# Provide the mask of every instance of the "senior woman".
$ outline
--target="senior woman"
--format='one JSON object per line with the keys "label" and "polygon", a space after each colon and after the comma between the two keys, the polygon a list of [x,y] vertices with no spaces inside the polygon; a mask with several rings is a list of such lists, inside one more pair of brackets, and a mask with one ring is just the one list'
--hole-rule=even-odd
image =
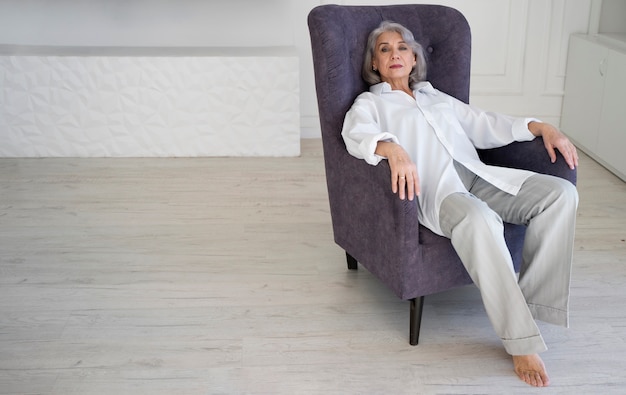
{"label": "senior woman", "polygon": [[[560,178],[521,170],[486,165],[479,160],[476,149],[500,147],[515,141],[527,141],[541,135],[552,162],[556,162],[558,150],[572,169],[578,165],[577,152],[572,143],[555,127],[534,119],[512,117],[482,110],[468,105],[436,89],[426,80],[426,63],[422,48],[409,30],[397,23],[384,22],[369,35],[362,75],[371,86],[369,91],[359,95],[345,117],[342,135],[350,154],[373,165],[387,159],[391,170],[390,187],[402,199],[418,199],[419,222],[437,234],[448,237],[480,292],[488,316],[505,349],[512,356],[515,373],[532,386],[547,386],[550,380],[539,354],[547,349],[534,319],[567,327],[570,276],[578,195],[574,185]],[[503,221],[527,226],[522,267],[518,278],[513,269],[512,259],[503,235]]]}

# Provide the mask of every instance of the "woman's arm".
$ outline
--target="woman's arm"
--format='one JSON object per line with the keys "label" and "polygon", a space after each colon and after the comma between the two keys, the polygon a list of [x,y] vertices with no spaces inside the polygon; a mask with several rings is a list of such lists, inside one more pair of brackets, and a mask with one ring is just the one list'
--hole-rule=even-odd
{"label": "woman's arm", "polygon": [[459,101],[450,96],[451,103],[464,130],[476,148],[494,148],[506,145],[514,141],[526,141],[531,140],[536,136],[541,136],[552,163],[557,160],[555,149],[561,152],[569,167],[574,170],[578,165],[578,156],[575,147],[566,136],[553,126],[533,118],[518,118],[493,112],[484,111]]}
{"label": "woman's arm", "polygon": [[476,148],[481,149],[486,149],[502,147],[516,141],[528,141],[532,140],[536,137],[529,131],[527,126],[529,122],[537,120],[532,118],[520,118],[481,109],[463,102],[445,93],[438,91],[438,96],[437,100],[447,104],[450,106],[454,114],[452,115],[458,123],[465,134]]}
{"label": "woman's arm", "polygon": [[412,199],[419,194],[419,184],[416,167],[406,152],[398,143],[397,137],[391,133],[382,131],[379,122],[379,116],[374,103],[366,94],[358,97],[354,104],[345,116],[342,134],[348,152],[355,157],[361,159],[372,165],[377,165],[382,159],[387,159],[391,170],[391,176],[392,191],[399,194],[400,199]]}
{"label": "woman's arm", "polygon": [[346,146],[347,151],[353,156],[359,159],[363,159],[368,163],[372,165],[376,165],[384,158],[376,154],[377,143],[380,141],[391,141],[398,142],[396,136],[390,133],[383,132],[379,124],[379,118],[375,104],[366,94],[361,94],[356,100],[345,116],[342,131],[342,137]]}

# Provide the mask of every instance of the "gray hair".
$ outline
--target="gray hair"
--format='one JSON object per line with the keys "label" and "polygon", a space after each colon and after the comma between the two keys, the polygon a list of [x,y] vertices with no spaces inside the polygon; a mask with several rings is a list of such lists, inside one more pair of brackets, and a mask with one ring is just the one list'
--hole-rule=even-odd
{"label": "gray hair", "polygon": [[412,50],[416,58],[416,64],[410,74],[409,79],[409,85],[411,86],[426,79],[427,69],[425,55],[422,47],[414,38],[412,32],[402,25],[389,21],[383,21],[376,29],[371,32],[368,38],[364,61],[362,71],[362,76],[365,81],[371,85],[373,85],[381,82],[380,74],[371,67],[375,52],[376,41],[381,34],[387,32],[395,32],[400,34],[405,42]]}

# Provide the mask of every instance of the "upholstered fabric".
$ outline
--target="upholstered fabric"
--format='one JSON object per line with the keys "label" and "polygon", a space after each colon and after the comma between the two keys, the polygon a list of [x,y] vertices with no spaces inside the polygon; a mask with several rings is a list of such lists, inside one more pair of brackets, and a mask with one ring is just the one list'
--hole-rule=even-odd
{"label": "upholstered fabric", "polygon": [[[416,201],[402,201],[391,192],[388,165],[385,160],[375,167],[348,154],[341,136],[343,118],[358,94],[369,88],[360,75],[368,33],[385,20],[395,21],[408,27],[426,50],[428,69],[428,80],[437,88],[465,102],[469,101],[471,38],[470,28],[464,16],[452,8],[433,5],[360,6],[323,5],[312,10],[308,19],[311,38],[319,113],[323,142],[327,183],[335,242],[388,286],[402,299],[411,299],[471,283],[470,279],[448,239],[437,235],[418,224]],[[528,169],[560,176],[575,182],[577,173],[569,169],[562,159],[552,165],[540,138],[531,142],[514,144],[498,149],[481,152],[482,159],[489,163]],[[519,269],[525,227],[507,224],[505,235],[517,269]]]}

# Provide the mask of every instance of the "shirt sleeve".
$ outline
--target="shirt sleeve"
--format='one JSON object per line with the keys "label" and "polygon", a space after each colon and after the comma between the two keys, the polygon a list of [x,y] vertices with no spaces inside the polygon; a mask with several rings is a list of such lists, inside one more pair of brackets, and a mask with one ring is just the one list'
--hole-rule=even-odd
{"label": "shirt sleeve", "polygon": [[534,118],[520,118],[493,112],[485,111],[460,101],[451,96],[448,97],[462,127],[476,148],[484,149],[501,147],[516,141],[529,141],[535,138],[528,128],[528,124],[533,121],[539,121]]}
{"label": "shirt sleeve", "polygon": [[369,164],[376,165],[385,158],[375,153],[378,141],[388,141],[399,142],[396,136],[390,133],[381,131],[378,113],[374,101],[366,96],[362,95],[357,98],[345,117],[342,131],[342,135],[348,152],[356,158],[363,159]]}

